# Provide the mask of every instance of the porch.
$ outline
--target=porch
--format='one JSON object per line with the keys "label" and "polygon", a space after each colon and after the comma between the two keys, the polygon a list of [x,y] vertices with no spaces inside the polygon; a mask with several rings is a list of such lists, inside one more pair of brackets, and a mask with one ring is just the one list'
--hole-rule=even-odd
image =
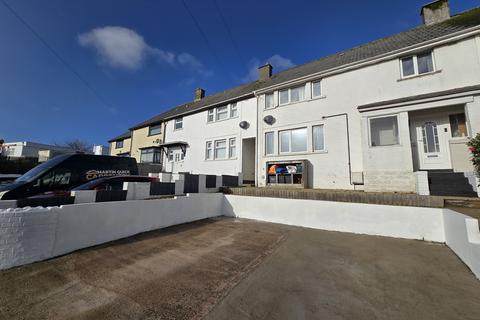
{"label": "porch", "polygon": [[359,107],[362,114],[364,143],[365,191],[390,191],[413,192],[424,195],[478,197],[478,179],[475,175],[466,143],[480,128],[480,101],[475,88],[463,88],[464,92],[454,91],[432,94],[428,96],[419,96],[406,99]]}

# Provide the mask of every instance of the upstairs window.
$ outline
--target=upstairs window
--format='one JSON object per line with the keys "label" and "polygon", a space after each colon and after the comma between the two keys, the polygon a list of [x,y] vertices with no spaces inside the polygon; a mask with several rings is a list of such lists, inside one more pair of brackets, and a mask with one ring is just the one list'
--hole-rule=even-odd
{"label": "upstairs window", "polygon": [[386,117],[376,118],[370,119],[370,133],[371,145],[372,147],[381,146],[388,146],[395,145],[399,144],[397,116],[388,116]]}
{"label": "upstairs window", "polygon": [[305,85],[289,89],[286,89],[279,91],[279,104],[281,105],[302,101],[305,99]]}
{"label": "upstairs window", "polygon": [[321,80],[312,82],[312,98],[319,97],[321,96]]}
{"label": "upstairs window", "polygon": [[269,109],[274,107],[274,93],[270,93],[265,95],[265,109]]}
{"label": "upstairs window", "polygon": [[212,122],[214,121],[214,117],[215,109],[210,109],[209,111],[208,109],[207,118],[207,122]]}
{"label": "upstairs window", "polygon": [[289,89],[287,89],[279,91],[279,104],[281,105],[289,103]]}
{"label": "upstairs window", "polygon": [[302,101],[304,100],[305,92],[305,87],[304,85],[302,86],[290,89],[290,102],[297,102]]}
{"label": "upstairs window", "polygon": [[149,129],[149,136],[156,135],[160,134],[161,132],[161,125],[159,124],[160,125],[150,126]]}
{"label": "upstairs window", "polygon": [[174,129],[177,130],[182,129],[183,127],[183,117],[175,119],[174,124]]}
{"label": "upstairs window", "polygon": [[123,148],[124,144],[124,140],[118,140],[120,141],[116,141],[115,146],[116,150],[117,149]]}
{"label": "upstairs window", "polygon": [[216,119],[217,121],[224,120],[228,118],[228,106],[223,106],[225,107],[221,107],[217,108],[216,115]]}
{"label": "upstairs window", "polygon": [[402,77],[406,77],[424,74],[434,71],[433,56],[431,51],[400,59],[401,60]]}
{"label": "upstairs window", "polygon": [[237,103],[232,103],[230,106],[230,118],[233,118],[238,116],[238,114]]}

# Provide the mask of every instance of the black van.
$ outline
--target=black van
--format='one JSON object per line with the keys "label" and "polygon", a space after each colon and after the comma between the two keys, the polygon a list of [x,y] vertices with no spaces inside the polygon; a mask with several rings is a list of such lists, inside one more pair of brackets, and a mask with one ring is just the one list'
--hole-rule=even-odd
{"label": "black van", "polygon": [[57,156],[48,161],[37,166],[15,180],[12,184],[0,185],[0,200],[6,200],[19,199],[50,191],[56,191],[69,190],[96,178],[119,175],[138,175],[138,168],[135,158],[79,154],[69,154]]}

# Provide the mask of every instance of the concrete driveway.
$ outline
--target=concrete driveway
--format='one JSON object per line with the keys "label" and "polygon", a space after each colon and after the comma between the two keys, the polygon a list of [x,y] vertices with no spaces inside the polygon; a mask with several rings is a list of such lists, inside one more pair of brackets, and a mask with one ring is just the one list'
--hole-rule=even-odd
{"label": "concrete driveway", "polygon": [[454,254],[446,246],[421,242],[306,229],[239,219],[211,219],[152,232],[78,252],[44,262],[0,272],[0,319],[282,319],[480,319],[480,283]]}

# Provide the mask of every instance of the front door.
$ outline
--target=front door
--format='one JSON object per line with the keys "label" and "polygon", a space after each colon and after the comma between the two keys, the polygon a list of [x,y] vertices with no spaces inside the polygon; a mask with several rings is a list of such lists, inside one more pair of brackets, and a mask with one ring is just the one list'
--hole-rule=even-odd
{"label": "front door", "polygon": [[437,116],[439,117],[434,117],[419,119],[415,122],[415,127],[419,165],[420,170],[447,169],[452,169],[450,158],[449,146],[448,142],[450,135],[450,126],[448,117],[444,116]]}

